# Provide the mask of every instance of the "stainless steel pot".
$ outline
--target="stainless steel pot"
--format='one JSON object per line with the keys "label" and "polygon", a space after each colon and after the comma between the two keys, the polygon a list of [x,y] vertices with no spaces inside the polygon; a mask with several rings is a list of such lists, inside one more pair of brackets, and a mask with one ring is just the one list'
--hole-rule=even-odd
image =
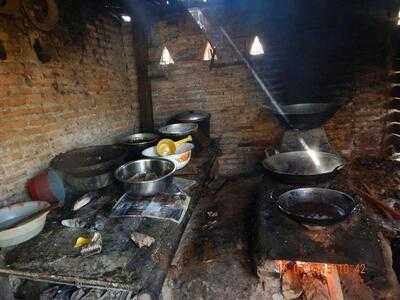
{"label": "stainless steel pot", "polygon": [[198,124],[199,128],[199,130],[205,137],[210,138],[210,120],[211,116],[209,113],[202,111],[196,111],[190,110],[192,111],[187,111],[177,114],[174,118],[175,121],[185,123],[194,123]]}
{"label": "stainless steel pot", "polygon": [[138,133],[136,134],[128,135],[118,139],[118,143],[126,148],[128,152],[125,161],[127,162],[132,161],[138,159],[142,157],[141,152],[147,148],[154,146],[160,139],[159,135],[152,133]]}
{"label": "stainless steel pot", "polygon": [[198,125],[194,123],[179,123],[175,124],[171,124],[160,128],[157,130],[164,136],[166,136],[176,138],[183,138],[189,135],[193,135],[197,132],[198,128]]}
{"label": "stainless steel pot", "polygon": [[199,152],[202,148],[202,140],[200,135],[199,134],[198,125],[195,123],[175,123],[177,124],[172,124],[159,128],[158,130],[162,136],[166,138],[170,138],[174,140],[179,140],[191,135],[193,139],[194,148],[193,152]]}
{"label": "stainless steel pot", "polygon": [[[115,172],[115,176],[123,185],[126,192],[134,196],[152,196],[166,191],[168,187],[172,185],[173,179],[173,175],[176,169],[175,164],[169,160],[163,159],[156,158],[152,159],[143,159],[131,162],[128,163],[118,168]],[[147,174],[150,173],[154,173],[159,177],[152,180],[133,180],[132,177],[139,174]]]}

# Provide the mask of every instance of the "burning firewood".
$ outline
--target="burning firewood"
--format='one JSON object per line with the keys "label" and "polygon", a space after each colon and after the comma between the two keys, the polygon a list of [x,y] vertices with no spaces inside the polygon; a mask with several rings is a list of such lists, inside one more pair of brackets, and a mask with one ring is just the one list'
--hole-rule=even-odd
{"label": "burning firewood", "polygon": [[311,274],[305,274],[303,277],[303,282],[302,280],[304,292],[303,299],[308,300],[331,300],[330,296],[329,291],[327,286],[321,279],[317,278]]}
{"label": "burning firewood", "polygon": [[297,299],[301,295],[303,291],[301,275],[292,265],[286,268],[282,275],[282,279],[281,283],[282,287],[282,293],[285,299]]}
{"label": "burning firewood", "polygon": [[324,274],[326,278],[328,288],[330,297],[331,300],[343,300],[344,298],[339,276],[336,266],[332,265],[326,265]]}

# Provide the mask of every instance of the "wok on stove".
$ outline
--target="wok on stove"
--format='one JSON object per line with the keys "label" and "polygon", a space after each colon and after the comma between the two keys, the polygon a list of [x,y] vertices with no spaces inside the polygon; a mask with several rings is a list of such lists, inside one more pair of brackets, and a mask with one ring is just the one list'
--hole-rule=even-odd
{"label": "wok on stove", "polygon": [[336,103],[300,103],[302,104],[285,105],[281,105],[280,109],[272,108],[271,111],[275,117],[279,120],[284,127],[291,129],[307,130],[320,127],[333,116],[340,106],[340,104]]}
{"label": "wok on stove", "polygon": [[279,180],[288,183],[300,183],[314,181],[322,181],[333,177],[338,171],[344,167],[345,163],[340,157],[334,154],[330,153],[314,151],[291,151],[293,152],[278,153],[268,157],[263,162],[263,167]]}
{"label": "wok on stove", "polygon": [[279,196],[279,197],[276,203],[280,210],[293,219],[305,225],[322,226],[337,224],[349,217],[355,209],[358,203],[355,199],[344,193],[335,190],[319,188],[301,188],[299,189],[291,190]]}

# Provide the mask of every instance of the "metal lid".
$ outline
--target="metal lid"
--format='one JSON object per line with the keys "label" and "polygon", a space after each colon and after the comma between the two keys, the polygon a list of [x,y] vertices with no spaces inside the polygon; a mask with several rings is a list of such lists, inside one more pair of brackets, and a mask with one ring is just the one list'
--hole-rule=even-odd
{"label": "metal lid", "polygon": [[173,124],[162,127],[157,130],[164,135],[188,135],[193,133],[197,131],[198,127],[198,124],[194,123],[176,123],[178,124]]}
{"label": "metal lid", "polygon": [[175,119],[184,122],[197,122],[205,120],[210,118],[210,114],[206,112],[202,111],[185,111],[176,115]]}

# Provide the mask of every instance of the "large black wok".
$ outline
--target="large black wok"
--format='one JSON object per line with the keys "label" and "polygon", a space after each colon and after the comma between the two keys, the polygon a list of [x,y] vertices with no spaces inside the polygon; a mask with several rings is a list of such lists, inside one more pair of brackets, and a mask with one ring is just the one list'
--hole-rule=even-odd
{"label": "large black wok", "polygon": [[264,168],[280,181],[288,183],[321,182],[334,176],[338,171],[344,167],[345,163],[340,157],[334,154],[324,152],[312,151],[291,151],[293,152],[278,153],[268,157],[263,162]]}
{"label": "large black wok", "polygon": [[124,147],[115,145],[106,145],[102,146],[95,146],[80,148],[57,155],[50,163],[51,167],[62,172],[73,175],[83,176],[87,177],[93,173],[99,174],[114,170],[122,164],[127,152],[127,151]]}
{"label": "large black wok", "polygon": [[299,189],[291,190],[279,196],[279,197],[276,203],[281,211],[291,218],[303,224],[310,225],[323,226],[336,224],[344,220],[350,216],[355,209],[358,203],[355,199],[344,193],[335,190],[319,188],[301,188]]}
{"label": "large black wok", "polygon": [[284,127],[291,129],[297,129],[304,130],[316,128],[323,126],[326,121],[333,116],[338,109],[341,104],[335,103],[300,103],[302,104],[285,105],[281,105],[280,109],[276,108],[272,108],[271,111],[275,117],[279,120]]}

